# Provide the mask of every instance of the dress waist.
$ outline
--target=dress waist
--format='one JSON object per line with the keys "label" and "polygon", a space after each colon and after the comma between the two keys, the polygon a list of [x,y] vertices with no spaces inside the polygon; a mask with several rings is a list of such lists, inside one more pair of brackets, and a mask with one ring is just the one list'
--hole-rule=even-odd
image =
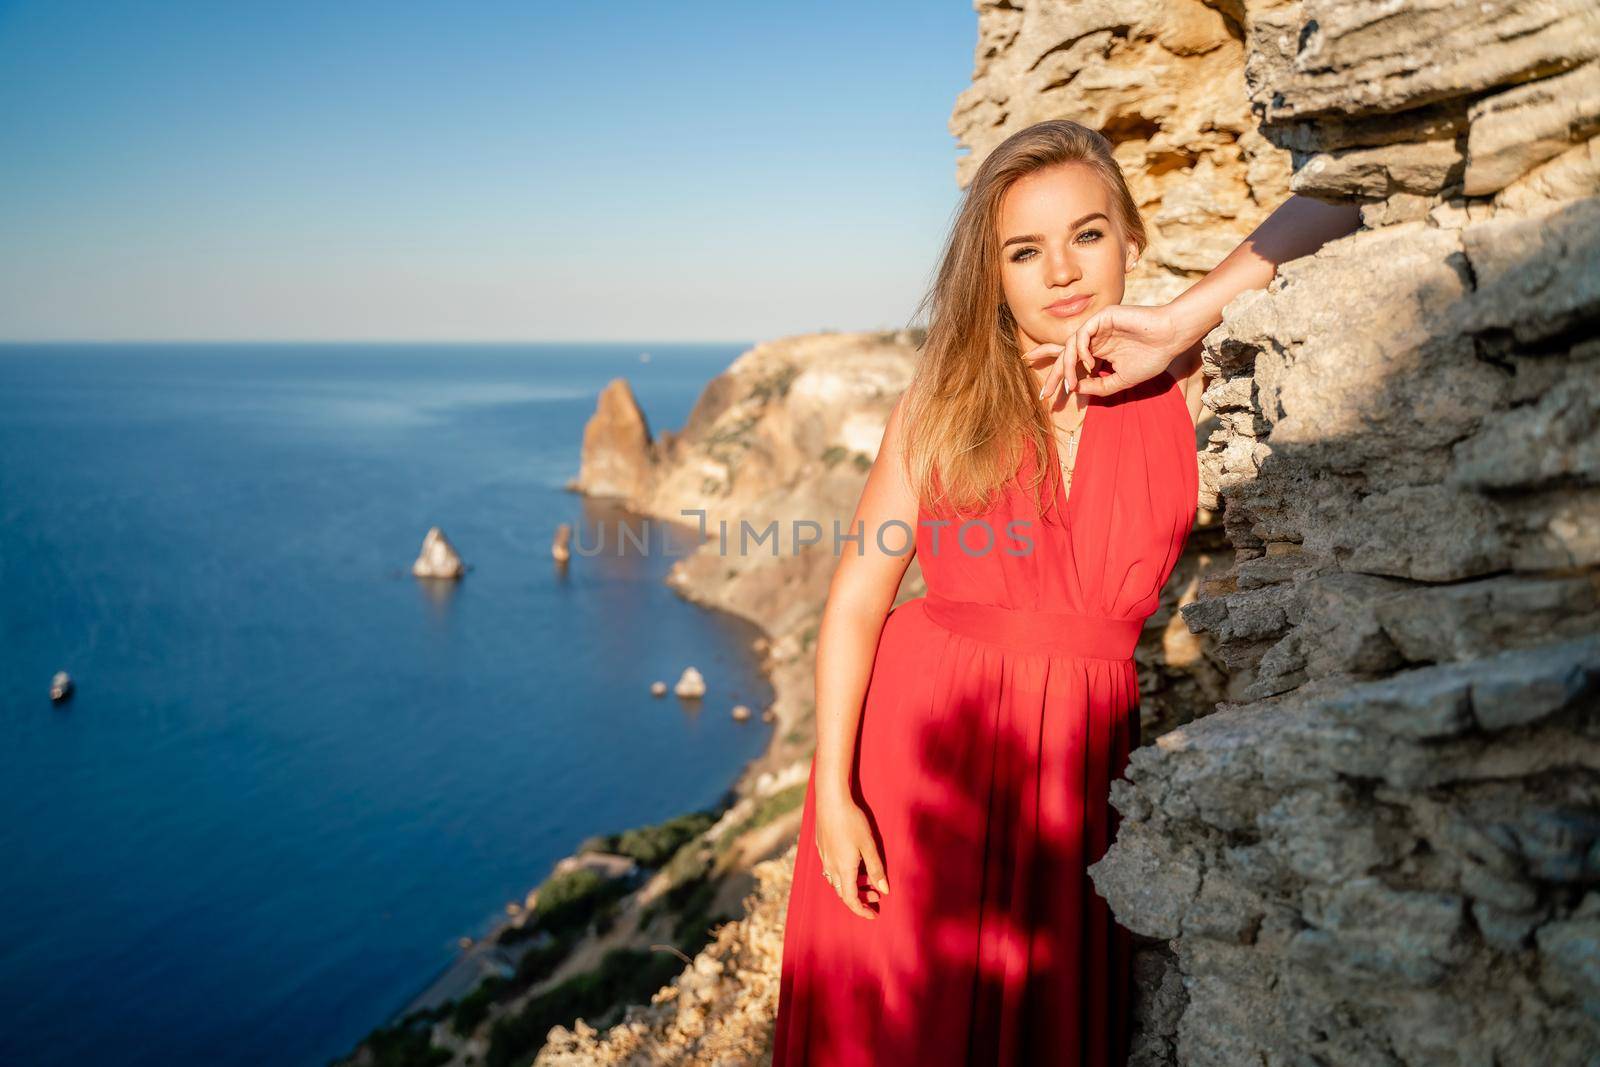
{"label": "dress waist", "polygon": [[950,599],[931,592],[924,597],[924,613],[934,623],[957,634],[1023,651],[1105,659],[1127,660],[1133,656],[1144,622],[1138,619],[1119,619],[1076,614],[1019,609]]}

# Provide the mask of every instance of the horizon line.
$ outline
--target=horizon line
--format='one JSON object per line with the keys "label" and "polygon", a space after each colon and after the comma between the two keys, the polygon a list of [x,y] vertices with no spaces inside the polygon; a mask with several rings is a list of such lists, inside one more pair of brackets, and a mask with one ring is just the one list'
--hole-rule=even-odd
{"label": "horizon line", "polygon": [[607,339],[519,338],[470,338],[246,338],[232,337],[210,338],[154,338],[142,337],[120,338],[0,338],[0,346],[43,345],[219,345],[231,344],[252,345],[523,345],[548,344],[595,345],[653,345],[659,347],[679,345],[730,344],[756,345],[792,337],[833,334],[866,334],[897,333],[918,327],[885,327],[849,329],[828,328],[775,334],[762,338],[709,338],[678,340],[638,338]]}
{"label": "horizon line", "polygon": [[17,338],[0,338],[0,346],[29,345],[82,345],[105,344],[134,345],[220,345],[231,344],[276,345],[318,344],[325,345],[420,345],[439,344],[462,345],[525,345],[529,344],[618,345],[650,345],[659,346],[709,344],[748,344],[761,343],[747,339],[646,340],[626,339],[545,339],[515,338],[502,339],[416,338],[395,339],[375,338]]}

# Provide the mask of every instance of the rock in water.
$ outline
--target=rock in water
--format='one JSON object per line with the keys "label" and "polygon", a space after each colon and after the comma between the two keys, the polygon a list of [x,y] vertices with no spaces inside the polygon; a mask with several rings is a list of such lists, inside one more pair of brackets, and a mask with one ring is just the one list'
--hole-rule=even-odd
{"label": "rock in water", "polygon": [[454,548],[439,528],[433,525],[427,532],[419,555],[412,568],[413,575],[420,577],[457,579],[465,572],[465,566]]}
{"label": "rock in water", "polygon": [[575,480],[577,489],[591,496],[638,499],[649,490],[654,478],[656,446],[645,416],[625,379],[615,378],[600,392],[595,413],[585,426],[579,473]]}
{"label": "rock in water", "polygon": [[53,677],[50,688],[50,697],[53,702],[59,702],[70,696],[74,687],[73,681],[66,671],[57,671]]}
{"label": "rock in water", "polygon": [[696,698],[704,696],[706,687],[703,677],[695,667],[691,666],[685,668],[674,689],[675,694],[680,697],[689,697]]}
{"label": "rock in water", "polygon": [[751,715],[751,711],[749,707],[742,704],[733,706],[731,713],[732,717],[735,721],[745,721],[749,719]]}
{"label": "rock in water", "polygon": [[657,697],[664,696],[667,691],[667,684],[663,681],[657,680],[651,684],[650,690],[652,695]]}
{"label": "rock in water", "polygon": [[571,558],[570,543],[572,532],[572,526],[568,523],[561,523],[555,534],[551,549],[553,558],[559,562],[565,563]]}

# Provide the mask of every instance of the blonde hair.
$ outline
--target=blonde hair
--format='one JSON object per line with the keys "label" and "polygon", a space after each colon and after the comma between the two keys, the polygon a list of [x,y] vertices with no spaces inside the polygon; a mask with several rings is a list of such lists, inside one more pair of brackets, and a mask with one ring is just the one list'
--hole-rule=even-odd
{"label": "blonde hair", "polygon": [[[934,281],[913,316],[929,311],[928,332],[903,403],[904,458],[907,478],[922,501],[935,511],[982,514],[992,508],[996,491],[1019,472],[1023,441],[1032,439],[1036,457],[1046,457],[1053,432],[1047,402],[1038,397],[1031,368],[1020,359],[1016,323],[1005,303],[1001,281],[998,221],[1003,196],[1018,179],[1041,169],[1065,163],[1084,163],[1106,184],[1126,240],[1144,251],[1148,242],[1142,218],[1108,140],[1100,133],[1072,120],[1056,119],[1035,123],[1007,137],[982,162],[959,205]],[[1061,473],[1042,461],[1034,466],[1047,479],[1052,502]],[[1043,514],[1036,477],[1029,487],[1039,513]]]}

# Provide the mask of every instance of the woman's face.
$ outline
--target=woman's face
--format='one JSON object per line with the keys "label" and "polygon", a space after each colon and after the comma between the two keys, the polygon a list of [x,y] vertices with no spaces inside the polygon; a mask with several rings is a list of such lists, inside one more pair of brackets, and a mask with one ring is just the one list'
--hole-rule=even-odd
{"label": "woman's face", "polygon": [[1086,164],[1069,163],[1048,167],[1018,179],[1003,195],[998,218],[1003,295],[1019,328],[1019,342],[1023,353],[1044,342],[1064,343],[1087,317],[1100,308],[1121,303],[1126,275],[1137,260],[1137,249],[1127,242],[1116,220],[1110,193]]}

